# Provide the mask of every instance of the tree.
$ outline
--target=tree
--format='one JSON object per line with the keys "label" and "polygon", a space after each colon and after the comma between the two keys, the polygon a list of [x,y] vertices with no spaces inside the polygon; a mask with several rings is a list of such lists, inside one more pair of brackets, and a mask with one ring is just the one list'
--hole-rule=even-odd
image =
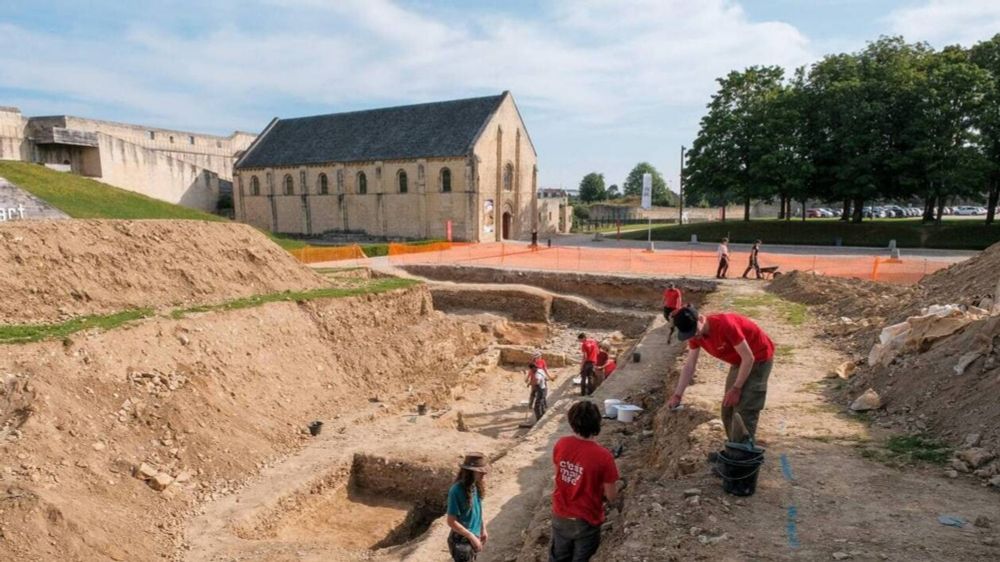
{"label": "tree", "polygon": [[579,190],[579,197],[581,201],[588,203],[607,199],[607,194],[603,174],[591,172],[581,180]]}
{"label": "tree", "polygon": [[608,199],[616,199],[622,197],[622,193],[621,193],[617,184],[613,184],[607,188],[607,195]]}
{"label": "tree", "polygon": [[689,161],[686,167],[685,185],[689,191],[724,205],[733,199],[744,203],[744,220],[750,220],[750,207],[752,199],[769,198],[774,194],[774,186],[769,180],[769,170],[758,170],[757,166],[765,156],[774,154],[778,149],[779,137],[772,131],[779,123],[780,117],[775,115],[775,100],[782,91],[783,69],[776,66],[754,66],[739,72],[732,71],[725,77],[718,80],[719,88],[708,106],[709,110],[701,122],[698,135],[693,143]]}
{"label": "tree", "polygon": [[987,202],[988,208],[986,224],[991,224],[995,219],[995,210],[1000,202],[1000,34],[996,34],[992,39],[980,42],[970,50],[970,61],[988,73],[982,102],[974,116],[974,122],[980,133],[978,144],[985,160],[987,183]]}
{"label": "tree", "polygon": [[655,167],[647,162],[640,162],[629,173],[624,183],[624,196],[642,196],[642,182],[643,174],[648,173],[652,174],[652,204],[658,206],[676,206],[679,202],[679,196],[668,189],[665,180]]}

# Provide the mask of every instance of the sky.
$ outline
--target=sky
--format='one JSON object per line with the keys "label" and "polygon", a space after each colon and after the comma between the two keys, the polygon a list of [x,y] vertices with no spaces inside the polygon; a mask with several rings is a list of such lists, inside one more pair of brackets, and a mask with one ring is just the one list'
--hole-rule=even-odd
{"label": "sky", "polygon": [[607,184],[621,184],[635,163],[646,160],[661,170],[676,191],[681,146],[690,146],[719,76],[751,65],[778,64],[790,71],[831,53],[856,51],[880,35],[899,35],[937,47],[953,44],[969,45],[1000,32],[1000,0],[508,0],[504,2],[461,0],[166,0],[156,2],[4,0],[0,15],[0,105],[19,107],[27,116],[65,114],[216,134],[262,130],[272,117],[291,117],[512,92],[539,157],[539,186],[575,189],[586,172],[604,173]]}

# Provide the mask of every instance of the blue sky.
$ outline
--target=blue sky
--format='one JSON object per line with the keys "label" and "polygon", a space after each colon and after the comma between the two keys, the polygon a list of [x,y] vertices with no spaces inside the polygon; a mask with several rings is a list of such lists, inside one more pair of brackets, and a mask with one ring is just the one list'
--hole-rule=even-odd
{"label": "blue sky", "polygon": [[145,3],[93,0],[83,8],[79,2],[6,0],[0,18],[0,105],[19,106],[26,115],[69,114],[220,134],[237,130],[260,131],[273,116],[285,117],[483,95],[512,90],[539,154],[540,185],[575,188],[585,172],[604,172],[608,184],[621,182],[635,162],[649,161],[662,170],[675,189],[680,145],[690,145],[718,75],[753,64],[778,64],[790,69],[816,60],[826,53],[857,50],[881,34],[899,34],[935,45],[970,44],[1000,32],[1000,0],[618,0],[510,0],[503,2],[404,0],[169,0]]}

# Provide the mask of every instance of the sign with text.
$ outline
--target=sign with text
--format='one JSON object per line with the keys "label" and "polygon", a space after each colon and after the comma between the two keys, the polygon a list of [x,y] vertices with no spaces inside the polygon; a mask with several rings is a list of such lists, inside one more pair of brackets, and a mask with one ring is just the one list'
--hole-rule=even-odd
{"label": "sign with text", "polygon": [[644,209],[650,209],[652,205],[652,175],[649,173],[643,173],[642,188],[641,207]]}

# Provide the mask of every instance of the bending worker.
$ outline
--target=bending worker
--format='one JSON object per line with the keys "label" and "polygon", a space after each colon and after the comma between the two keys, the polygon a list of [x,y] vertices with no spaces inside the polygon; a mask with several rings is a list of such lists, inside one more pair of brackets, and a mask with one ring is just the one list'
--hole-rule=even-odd
{"label": "bending worker", "polygon": [[[774,344],[767,334],[749,318],[735,313],[725,313],[702,315],[689,306],[675,312],[673,317],[679,340],[688,342],[689,351],[674,393],[668,401],[668,407],[674,408],[678,406],[695,372],[701,349],[731,366],[726,381],[721,413],[728,440],[732,442],[746,442],[754,439],[760,411],[765,403],[768,379],[772,366]],[[734,412],[739,414],[746,432],[733,424]]]}

